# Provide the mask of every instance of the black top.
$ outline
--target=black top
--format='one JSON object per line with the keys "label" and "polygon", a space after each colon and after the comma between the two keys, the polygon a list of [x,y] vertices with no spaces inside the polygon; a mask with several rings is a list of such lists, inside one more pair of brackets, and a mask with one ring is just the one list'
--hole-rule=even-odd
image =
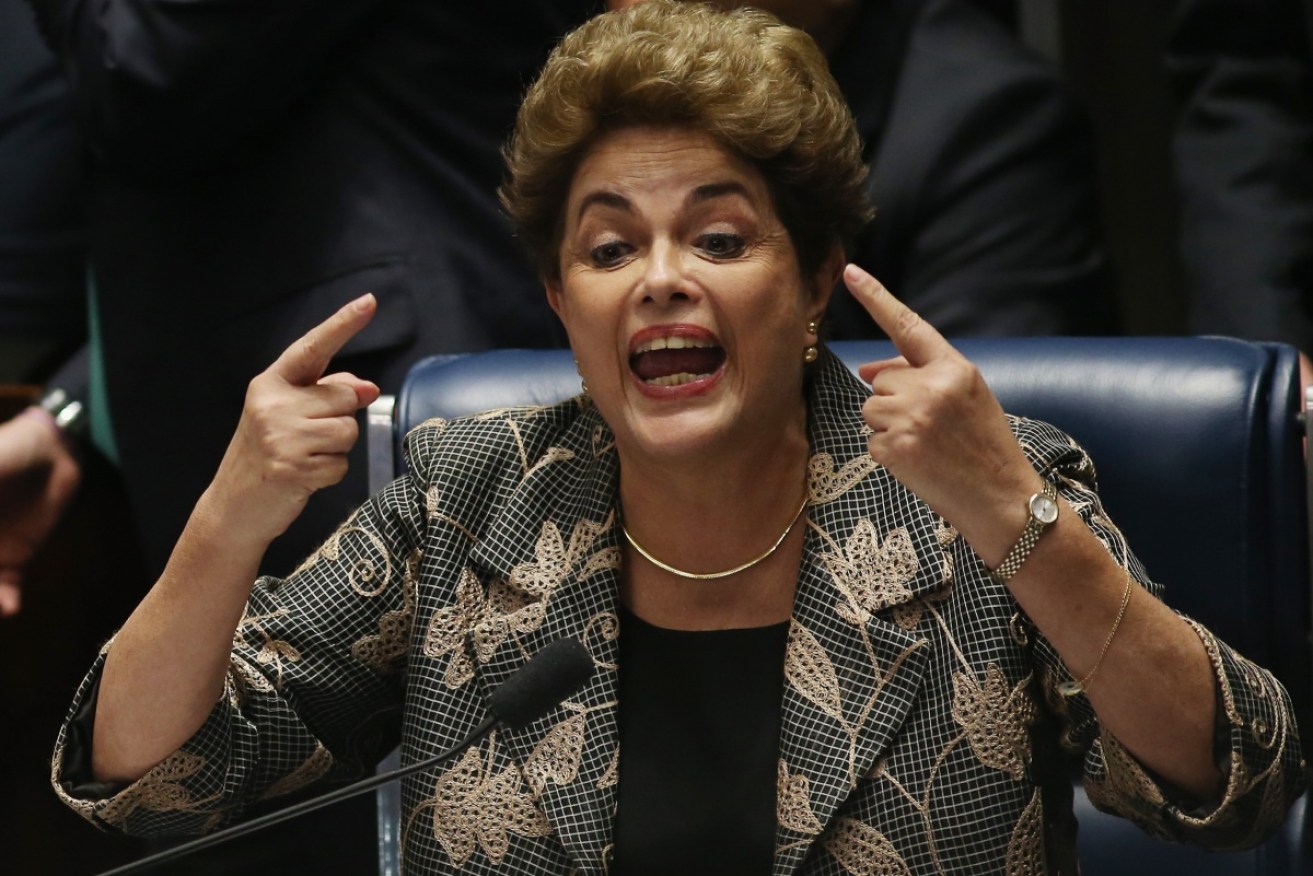
{"label": "black top", "polygon": [[615,860],[612,875],[769,873],[773,865],[776,821],[776,785],[787,622],[766,627],[712,631],[681,631],[655,627],[623,609],[619,678],[620,755]]}

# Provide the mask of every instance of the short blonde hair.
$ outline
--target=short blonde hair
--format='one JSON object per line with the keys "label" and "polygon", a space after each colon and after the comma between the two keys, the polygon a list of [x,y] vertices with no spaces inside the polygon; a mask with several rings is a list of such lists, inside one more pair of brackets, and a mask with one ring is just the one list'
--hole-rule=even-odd
{"label": "short blonde hair", "polygon": [[558,279],[564,207],[575,169],[600,134],[634,125],[677,125],[702,131],[753,162],[763,175],[783,225],[788,229],[804,274],[815,272],[835,246],[847,247],[873,213],[866,192],[867,171],[853,118],[821,52],[809,36],[764,12],[747,8],[724,11],[699,3],[670,0],[648,0],[622,11],[599,15],[565,36],[527,93],[504,153],[508,174],[499,194],[543,278]]}

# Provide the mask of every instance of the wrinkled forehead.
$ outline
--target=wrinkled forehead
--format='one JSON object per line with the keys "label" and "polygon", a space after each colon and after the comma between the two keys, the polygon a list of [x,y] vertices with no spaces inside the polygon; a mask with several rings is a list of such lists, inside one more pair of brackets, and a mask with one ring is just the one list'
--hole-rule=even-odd
{"label": "wrinkled forehead", "polygon": [[674,209],[727,198],[738,198],[759,211],[773,213],[772,199],[765,179],[755,164],[703,131],[673,126],[633,126],[608,132],[593,142],[580,160],[573,175],[564,208],[566,226],[573,224],[592,207]]}

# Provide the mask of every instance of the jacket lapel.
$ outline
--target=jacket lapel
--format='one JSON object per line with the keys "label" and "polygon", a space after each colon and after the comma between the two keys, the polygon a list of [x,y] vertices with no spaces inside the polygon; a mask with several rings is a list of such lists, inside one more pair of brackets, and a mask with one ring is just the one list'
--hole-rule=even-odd
{"label": "jacket lapel", "polygon": [[478,682],[486,696],[551,641],[568,636],[582,641],[594,659],[595,673],[583,690],[524,728],[500,731],[498,738],[520,765],[530,790],[552,826],[553,832],[582,873],[601,873],[611,838],[616,799],[615,778],[618,754],[617,693],[619,567],[621,555],[614,512],[618,470],[608,432],[591,409],[580,417],[535,464],[526,463],[526,476],[471,553],[471,562],[488,587],[491,602],[507,612],[490,611],[470,632]]}
{"label": "jacket lapel", "polygon": [[928,658],[925,640],[914,632],[925,600],[942,596],[948,576],[944,550],[954,534],[869,456],[859,413],[865,390],[828,354],[819,364],[812,399],[812,457],[809,475],[811,498],[810,521],[786,655],[778,791],[776,876],[795,872],[817,839],[862,778],[868,775],[892,742],[918,698]]}

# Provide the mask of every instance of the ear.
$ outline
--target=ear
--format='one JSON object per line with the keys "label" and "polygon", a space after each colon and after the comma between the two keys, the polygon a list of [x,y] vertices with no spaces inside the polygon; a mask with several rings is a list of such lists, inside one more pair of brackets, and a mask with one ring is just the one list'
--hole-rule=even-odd
{"label": "ear", "polygon": [[555,280],[544,278],[543,280],[547,299],[550,307],[564,324],[564,317],[562,312],[563,294],[561,283],[559,279]]}
{"label": "ear", "polygon": [[824,314],[833,290],[840,281],[846,261],[846,255],[842,247],[836,245],[831,250],[811,280],[812,304],[818,320]]}

